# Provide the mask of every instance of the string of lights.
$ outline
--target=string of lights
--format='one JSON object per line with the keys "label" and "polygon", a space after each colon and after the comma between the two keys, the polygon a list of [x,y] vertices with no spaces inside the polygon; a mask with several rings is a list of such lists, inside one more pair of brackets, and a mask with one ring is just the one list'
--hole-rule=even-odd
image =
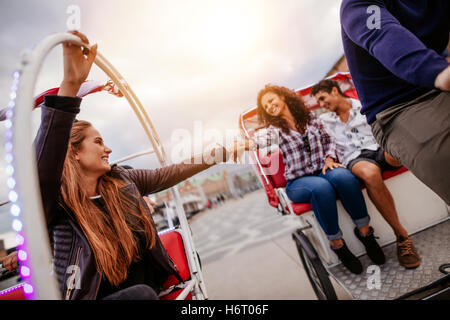
{"label": "string of lights", "polygon": [[13,74],[13,83],[11,88],[10,99],[6,115],[6,120],[4,123],[6,129],[5,158],[6,161],[7,185],[9,189],[8,196],[10,203],[10,214],[13,216],[12,227],[16,234],[17,255],[19,264],[21,278],[24,282],[20,285],[13,288],[11,290],[18,290],[22,287],[27,299],[33,299],[34,288],[31,282],[31,267],[28,261],[28,251],[26,247],[24,232],[23,222],[21,218],[22,212],[19,194],[16,189],[15,171],[13,149],[13,127],[14,109],[16,105],[17,92],[19,85],[21,72],[17,69]]}

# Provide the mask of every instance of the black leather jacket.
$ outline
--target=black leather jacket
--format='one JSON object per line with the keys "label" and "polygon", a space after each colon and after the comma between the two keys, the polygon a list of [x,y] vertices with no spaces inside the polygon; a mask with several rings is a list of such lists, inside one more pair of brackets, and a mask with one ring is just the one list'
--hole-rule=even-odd
{"label": "black leather jacket", "polygon": [[[87,240],[80,227],[73,217],[73,214],[64,203],[60,194],[61,179],[63,166],[67,151],[71,128],[81,102],[80,98],[53,96],[45,96],[45,104],[42,108],[41,124],[35,140],[35,146],[42,199],[53,252],[54,268],[58,281],[63,299],[96,299],[101,281],[101,275],[97,270],[94,256]],[[141,196],[166,189],[209,167],[207,164],[176,164],[154,170],[128,170],[114,165],[108,174],[119,178],[128,183],[122,189],[135,196],[134,201],[141,201],[143,206],[151,218],[150,210]],[[161,286],[169,275],[174,275],[182,282],[177,270],[158,237],[156,237],[156,245],[146,252],[158,275]]]}

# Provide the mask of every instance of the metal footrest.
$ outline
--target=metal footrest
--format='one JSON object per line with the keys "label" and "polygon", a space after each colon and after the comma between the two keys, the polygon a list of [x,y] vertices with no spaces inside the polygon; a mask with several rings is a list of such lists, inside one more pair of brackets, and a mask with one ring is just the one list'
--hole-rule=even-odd
{"label": "metal footrest", "polygon": [[363,274],[357,275],[353,274],[340,264],[328,269],[331,275],[343,288],[347,290],[354,299],[369,300],[381,300],[394,299],[414,290],[425,286],[431,282],[444,277],[443,273],[438,270],[441,265],[450,263],[450,219],[446,221],[411,236],[411,238],[421,257],[421,265],[415,269],[406,269],[398,264],[395,242],[382,248],[386,256],[386,263],[378,268],[374,267],[369,268],[373,264],[367,255],[360,256],[359,258],[364,268]]}

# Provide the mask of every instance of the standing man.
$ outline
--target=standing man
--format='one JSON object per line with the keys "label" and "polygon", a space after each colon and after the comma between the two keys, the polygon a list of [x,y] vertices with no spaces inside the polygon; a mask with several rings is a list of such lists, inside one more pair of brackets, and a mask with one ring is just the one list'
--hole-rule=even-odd
{"label": "standing man", "polygon": [[341,163],[345,165],[357,177],[365,183],[369,197],[393,230],[397,238],[397,255],[399,263],[406,268],[417,268],[420,264],[420,258],[404,227],[400,223],[392,196],[384,183],[381,171],[394,169],[402,165],[378,146],[373,136],[364,116],[360,113],[361,105],[358,100],[346,97],[342,92],[337,82],[332,80],[323,80],[311,88],[311,93],[316,99],[320,106],[330,111],[320,116],[329,134],[335,137],[337,148],[337,154]]}
{"label": "standing man", "polygon": [[365,115],[375,138],[382,148],[408,168],[424,183],[439,195],[446,203],[450,205],[450,171],[448,167],[450,160],[450,71],[449,61],[445,59],[445,50],[449,42],[450,22],[450,1],[446,0],[342,0],[340,15],[343,45],[349,68],[362,104],[361,113]]}

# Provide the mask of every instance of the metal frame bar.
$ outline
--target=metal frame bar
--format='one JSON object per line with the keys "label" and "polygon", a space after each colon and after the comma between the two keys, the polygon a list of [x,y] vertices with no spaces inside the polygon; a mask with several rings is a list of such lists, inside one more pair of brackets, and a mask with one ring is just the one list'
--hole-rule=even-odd
{"label": "metal frame bar", "polygon": [[174,290],[179,289],[183,289],[181,293],[177,296],[175,300],[184,300],[188,294],[195,286],[196,282],[195,278],[194,280],[190,280],[185,282],[182,284],[175,285],[167,289],[160,292],[158,296],[160,298],[165,296],[173,292]]}
{"label": "metal frame bar", "polygon": [[[350,75],[350,72],[337,72],[325,78],[326,79],[332,79],[339,75],[345,76]],[[311,87],[315,85],[317,83],[313,83],[309,85],[307,85],[305,86],[294,90],[295,92],[303,90]]]}
{"label": "metal frame bar", "polygon": [[134,159],[141,156],[155,153],[156,152],[152,149],[150,149],[145,151],[144,151],[127,156],[114,161],[110,162],[110,165],[118,164],[126,161]]}
{"label": "metal frame bar", "polygon": [[[266,184],[270,184],[268,179],[259,160],[259,158],[256,151],[252,151],[253,156],[260,170],[260,172],[264,178],[266,183]],[[247,138],[251,138],[248,132],[245,127],[244,122],[244,115],[253,110],[254,108],[251,109],[241,114],[240,125],[241,128],[244,132]]]}

